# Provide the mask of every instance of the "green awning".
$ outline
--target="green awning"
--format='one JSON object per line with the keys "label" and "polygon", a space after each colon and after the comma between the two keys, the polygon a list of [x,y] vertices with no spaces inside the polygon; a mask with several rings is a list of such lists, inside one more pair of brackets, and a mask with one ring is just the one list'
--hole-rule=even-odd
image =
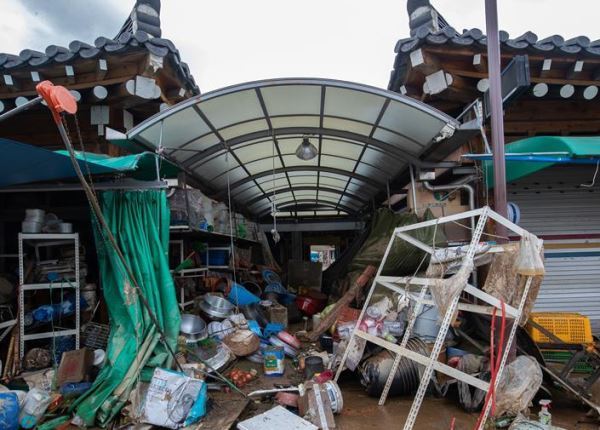
{"label": "green awning", "polygon": [[[557,164],[596,164],[600,155],[600,137],[540,136],[516,141],[505,146],[505,153],[511,155],[506,157],[506,177],[507,183],[517,180]],[[488,187],[492,188],[494,184],[493,173],[493,161],[484,159],[482,166]],[[523,154],[523,157],[515,157],[511,154]]]}
{"label": "green awning", "polygon": [[[74,169],[66,151],[51,151],[42,147],[26,144],[8,139],[0,138],[0,149],[2,156],[0,160],[0,187],[7,187],[17,185],[69,179],[76,176]],[[118,157],[89,153],[77,153],[78,162],[83,172],[87,174],[98,175],[117,175],[124,174],[139,180],[155,180],[157,155],[150,152]],[[171,178],[176,176],[179,169],[171,163],[163,160],[158,160],[162,178]]]}
{"label": "green awning", "polygon": [[[107,155],[87,152],[85,154],[76,150],[76,159],[86,162],[90,165],[104,169],[108,172],[115,173],[122,172],[124,173],[129,172],[133,178],[141,180],[156,180],[156,167],[157,157],[155,153],[147,152],[117,157],[111,157]],[[162,178],[172,178],[178,176],[179,168],[167,161],[159,159],[160,174]],[[59,150],[54,152],[68,157],[68,152],[65,150]]]}

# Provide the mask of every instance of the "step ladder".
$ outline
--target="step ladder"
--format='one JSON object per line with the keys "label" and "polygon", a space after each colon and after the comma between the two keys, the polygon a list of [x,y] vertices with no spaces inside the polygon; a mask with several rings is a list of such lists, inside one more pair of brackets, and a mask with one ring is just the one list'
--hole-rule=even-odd
{"label": "step ladder", "polygon": [[[494,307],[500,309],[502,305],[500,300],[466,282],[462,290],[454,296],[446,311],[438,334],[429,357],[410,350],[406,346],[423,305],[435,305],[433,301],[425,298],[429,287],[437,279],[420,277],[404,277],[382,276],[381,273],[396,238],[402,239],[433,256],[436,249],[410,235],[407,232],[471,218],[478,218],[470,243],[462,260],[461,269],[472,267],[474,257],[486,224],[491,219],[503,225],[513,233],[519,236],[526,235],[526,231],[485,206],[478,209],[397,228],[392,235],[357,322],[351,336],[334,379],[337,382],[356,341],[365,341],[373,343],[395,354],[395,358],[389,375],[379,401],[380,406],[384,405],[399,365],[403,357],[425,366],[416,395],[404,425],[404,430],[412,430],[434,371],[440,372],[482,390],[487,393],[490,389],[489,383],[438,361],[438,357],[443,346],[451,323],[457,310],[492,315]],[[393,343],[359,329],[376,287],[383,287],[400,294],[401,299],[408,298],[415,303],[409,316],[406,330],[399,344]],[[533,277],[529,276],[526,280],[522,296],[518,308],[505,305],[506,316],[515,320],[511,328],[502,358],[495,385],[497,387],[504,369],[529,292]],[[478,305],[461,302],[462,293],[467,293],[486,305]],[[491,408],[491,403],[488,403],[479,430],[483,429]],[[410,285],[421,286],[418,294],[408,289]],[[495,247],[485,252],[502,252],[502,247]]]}

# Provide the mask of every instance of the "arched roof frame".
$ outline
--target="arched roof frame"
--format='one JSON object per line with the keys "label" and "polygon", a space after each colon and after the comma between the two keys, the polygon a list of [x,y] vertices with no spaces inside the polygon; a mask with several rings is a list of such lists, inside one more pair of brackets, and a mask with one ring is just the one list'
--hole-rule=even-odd
{"label": "arched roof frame", "polygon": [[[291,78],[260,81],[237,85],[196,96],[157,114],[128,132],[128,139],[157,150],[223,196],[230,190],[235,202],[258,216],[273,204],[301,206],[313,201],[315,209],[322,206],[349,213],[356,213],[410,164],[422,166],[421,156],[435,143],[451,137],[459,125],[454,119],[428,105],[393,92],[355,83],[324,79]],[[305,162],[295,157],[295,149],[306,135],[318,149],[318,157]]]}

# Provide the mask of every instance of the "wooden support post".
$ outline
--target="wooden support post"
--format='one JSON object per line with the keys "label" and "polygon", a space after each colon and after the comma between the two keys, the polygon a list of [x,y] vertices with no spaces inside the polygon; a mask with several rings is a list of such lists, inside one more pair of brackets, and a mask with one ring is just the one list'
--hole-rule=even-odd
{"label": "wooden support post", "polygon": [[582,71],[584,66],[584,61],[582,60],[577,60],[571,68],[567,74],[567,78],[570,79],[576,79]]}
{"label": "wooden support post", "polygon": [[103,86],[98,85],[93,88],[91,94],[93,101],[98,102],[98,101],[102,101],[106,99],[108,95],[108,90]]}
{"label": "wooden support post", "polygon": [[412,68],[425,74],[431,74],[439,70],[440,70],[440,62],[436,57],[420,48],[410,53],[410,59]]}
{"label": "wooden support post", "polygon": [[551,70],[552,66],[552,59],[544,59],[541,71],[539,76],[543,78],[548,76]]}
{"label": "wooden support post", "polygon": [[108,71],[107,60],[105,59],[98,59],[96,72],[96,76],[97,80],[102,80],[105,78]]}
{"label": "wooden support post", "polygon": [[23,105],[27,103],[29,100],[28,98],[23,96],[20,96],[15,99],[15,106],[18,107]]}
{"label": "wooden support post", "polygon": [[66,79],[68,83],[74,83],[75,81],[75,74],[74,69],[72,65],[65,65],[65,73]]}
{"label": "wooden support post", "polygon": [[73,96],[75,98],[76,102],[80,102],[82,98],[81,93],[79,91],[75,90],[70,90],[70,92]]}
{"label": "wooden support post", "polygon": [[151,76],[155,76],[163,67],[163,57],[161,57],[151,53],[148,57],[140,73]]}
{"label": "wooden support post", "polygon": [[594,99],[597,95],[599,91],[598,86],[592,85],[591,86],[585,87],[582,94],[584,99],[586,100],[590,100]]}
{"label": "wooden support post", "polygon": [[31,78],[33,82],[41,82],[43,79],[39,71],[31,71],[30,74]]}
{"label": "wooden support post", "polygon": [[484,93],[489,89],[489,79],[487,78],[482,78],[484,79],[480,79],[477,84],[477,88],[479,92]]}
{"label": "wooden support post", "polygon": [[543,97],[547,95],[549,91],[549,86],[545,83],[538,83],[533,87],[532,92],[534,96],[539,98]]}
{"label": "wooden support post", "polygon": [[570,84],[566,84],[561,87],[559,91],[560,97],[567,99],[573,96],[575,92],[575,90],[574,86]]}
{"label": "wooden support post", "polygon": [[167,91],[166,94],[167,99],[171,100],[172,99],[181,99],[185,97],[186,91],[184,88],[176,88]]}
{"label": "wooden support post", "polygon": [[20,88],[19,82],[10,74],[4,74],[3,77],[4,83],[7,88],[12,92],[18,91]]}
{"label": "wooden support post", "polygon": [[487,73],[488,67],[486,59],[481,53],[480,53],[473,55],[473,65],[476,70],[482,73]]}

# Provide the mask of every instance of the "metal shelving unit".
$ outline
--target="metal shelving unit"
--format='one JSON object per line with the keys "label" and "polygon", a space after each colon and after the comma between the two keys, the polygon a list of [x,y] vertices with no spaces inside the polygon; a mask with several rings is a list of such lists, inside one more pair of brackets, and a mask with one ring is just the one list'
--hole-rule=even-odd
{"label": "metal shelving unit", "polygon": [[[79,248],[79,237],[78,233],[61,234],[27,233],[19,233],[18,238],[19,280],[19,314],[18,318],[20,347],[19,352],[21,358],[25,355],[25,341],[75,335],[76,349],[79,349],[80,339],[80,271]],[[75,329],[61,329],[50,332],[36,333],[25,334],[25,319],[24,304],[25,300],[24,296],[26,291],[48,290],[59,289],[73,288],[75,291]],[[40,248],[45,247],[61,246],[73,244],[74,248],[75,275],[75,279],[64,279],[56,282],[25,284],[24,248],[26,244],[34,249],[36,262],[40,262]]]}

